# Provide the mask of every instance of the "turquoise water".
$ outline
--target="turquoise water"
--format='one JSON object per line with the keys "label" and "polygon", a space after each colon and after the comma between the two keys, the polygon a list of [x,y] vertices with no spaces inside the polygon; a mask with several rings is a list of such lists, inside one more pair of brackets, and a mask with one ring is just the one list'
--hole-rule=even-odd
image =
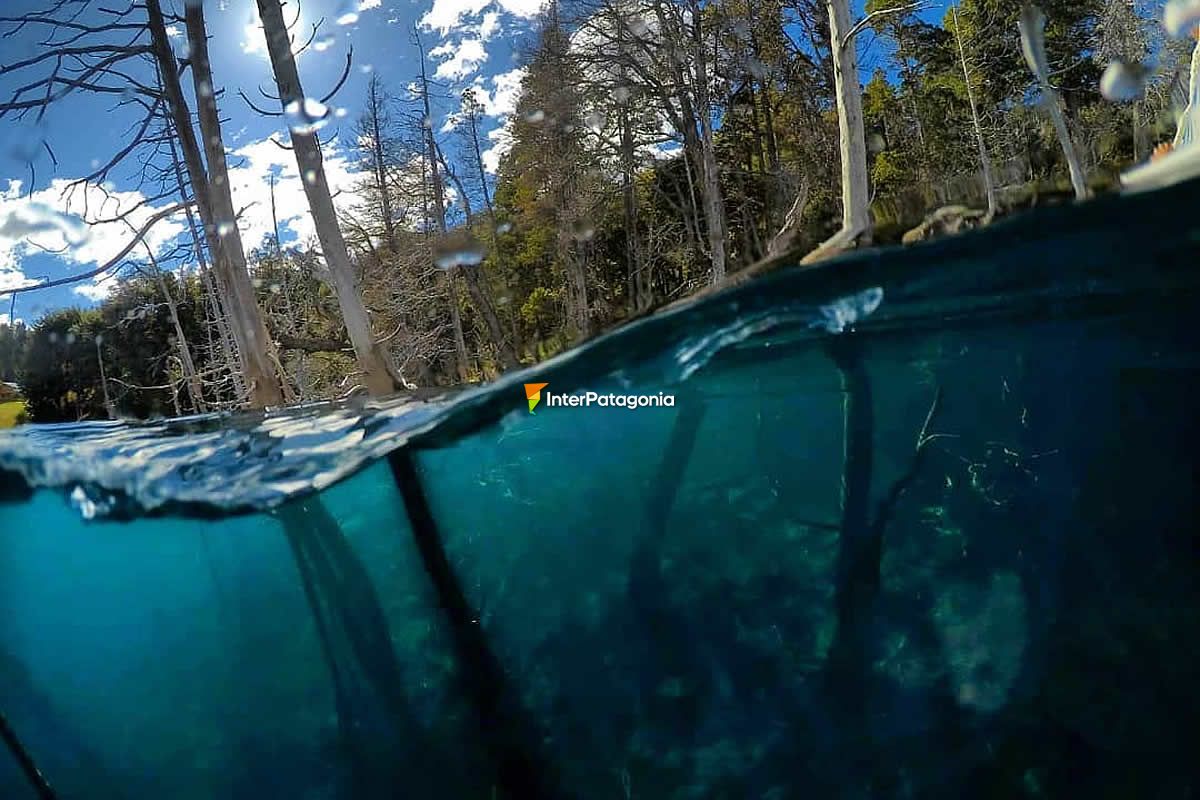
{"label": "turquoise water", "polygon": [[[639,323],[530,371],[444,401],[138,425],[84,424],[0,433],[0,708],[19,746],[61,798],[436,798],[1190,797],[1198,790],[1189,741],[1198,720],[1197,429],[1197,186],[1036,214],[973,235],[901,252],[870,252],[814,270],[785,273]],[[527,408],[522,383],[537,381],[555,392],[673,393],[671,408]],[[34,783],[0,747],[0,798],[35,797]]]}

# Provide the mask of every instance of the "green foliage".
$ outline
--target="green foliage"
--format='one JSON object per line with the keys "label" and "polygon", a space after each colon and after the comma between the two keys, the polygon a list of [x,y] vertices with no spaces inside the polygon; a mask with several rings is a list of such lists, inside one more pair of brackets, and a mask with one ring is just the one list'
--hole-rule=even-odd
{"label": "green foliage", "polygon": [[96,337],[103,329],[103,320],[100,311],[71,308],[53,312],[44,317],[34,326],[26,350],[23,365],[23,384],[30,416],[35,422],[47,422],[102,418],[105,414],[99,383]]}

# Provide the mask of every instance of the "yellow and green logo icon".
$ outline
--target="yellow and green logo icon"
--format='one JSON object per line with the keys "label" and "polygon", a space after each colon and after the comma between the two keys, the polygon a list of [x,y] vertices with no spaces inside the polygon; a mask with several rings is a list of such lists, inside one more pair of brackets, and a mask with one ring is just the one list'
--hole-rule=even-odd
{"label": "yellow and green logo icon", "polygon": [[533,413],[535,408],[539,403],[541,399],[541,390],[546,387],[549,383],[526,383],[524,386],[528,402],[529,413]]}

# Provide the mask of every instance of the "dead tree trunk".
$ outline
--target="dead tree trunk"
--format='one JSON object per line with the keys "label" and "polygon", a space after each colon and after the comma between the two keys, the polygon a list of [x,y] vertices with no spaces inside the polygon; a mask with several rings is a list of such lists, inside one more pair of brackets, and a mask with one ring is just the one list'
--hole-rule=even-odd
{"label": "dead tree trunk", "polygon": [[1072,185],[1077,200],[1086,199],[1089,195],[1083,169],[1069,131],[1058,93],[1050,83],[1045,51],[1044,38],[1045,14],[1036,6],[1026,4],[1022,9],[1018,24],[1024,56],[1038,83],[1042,96],[1043,104],[1050,116],[1066,158]]}
{"label": "dead tree trunk", "polygon": [[957,7],[953,7],[952,12],[955,25],[955,38],[957,42],[964,79],[978,151],[987,200],[987,215],[985,219],[989,221],[994,217],[997,211],[997,197],[992,174],[990,158],[980,122],[964,48],[961,28],[958,23]]}
{"label": "dead tree trunk", "polygon": [[848,0],[827,0],[839,130],[843,213],[843,231],[854,238],[870,230],[869,193],[864,126],[857,58],[851,27],[850,11]]}
{"label": "dead tree trunk", "polygon": [[[359,291],[354,271],[342,233],[326,176],[319,141],[314,131],[304,126],[293,124],[290,128],[290,138],[321,247],[339,303],[350,340],[354,348],[365,386],[372,395],[379,396],[391,393],[404,384],[386,349],[375,341],[369,316]],[[257,0],[280,101],[284,110],[303,110],[307,102],[299,76],[280,0]]]}
{"label": "dead tree trunk", "polygon": [[[492,258],[503,271],[505,265],[504,256],[500,244],[493,204],[487,180],[487,176],[483,159],[478,127],[478,105],[472,93],[470,97],[472,104],[468,110],[467,120],[476,169],[482,196],[488,217],[489,234],[492,245]],[[520,363],[518,354],[521,350],[521,344],[518,336],[514,318],[511,343],[507,347],[512,359],[512,367],[519,367]],[[465,198],[467,193],[463,192]]]}
{"label": "dead tree trunk", "polygon": [[373,75],[368,87],[368,113],[372,141],[371,152],[373,177],[379,198],[380,212],[383,218],[385,240],[392,253],[396,253],[398,249],[396,230],[396,223],[387,173],[387,161],[384,145],[381,118],[384,112],[378,75]]}
{"label": "dead tree trunk", "polygon": [[[462,268],[462,273],[471,301],[482,318],[497,352],[498,357],[505,369],[514,369],[520,366],[514,351],[506,339],[489,290],[480,272],[481,266]],[[444,157],[439,147],[438,152],[439,162],[453,181],[461,199],[467,228],[472,228],[474,224],[474,217],[468,193],[465,186],[446,166]]]}
{"label": "dead tree trunk", "polygon": [[[425,51],[415,26],[412,33],[420,55],[420,89],[423,108],[422,130],[425,158],[428,165],[430,182],[433,197],[434,213],[439,235],[444,237],[447,233],[445,195],[437,157],[437,149],[432,128],[432,116],[425,60]],[[455,347],[458,374],[461,381],[469,381],[468,359],[456,285],[459,267],[451,267],[446,274],[446,287]]]}
{"label": "dead tree trunk", "polygon": [[626,55],[628,47],[626,26],[619,24],[617,28],[617,47],[621,56],[620,67],[620,85],[624,91],[624,97],[619,98],[620,155],[627,277],[627,291],[632,312],[636,314],[645,310],[653,303],[652,288],[648,273],[643,265],[638,228],[638,209],[636,185],[636,150],[630,105],[630,94],[627,85]]}
{"label": "dead tree trunk", "polygon": [[[188,230],[202,283],[220,343],[221,352],[234,387],[235,402],[241,404],[248,395],[245,379],[245,371],[228,323],[228,315],[222,304],[228,304],[228,292],[222,287],[215,270],[210,269],[191,206],[185,210]],[[173,173],[179,188],[180,197],[184,202],[188,199],[185,179],[176,144],[178,137],[174,132],[174,125],[168,119],[167,138],[171,156]]]}
{"label": "dead tree trunk", "polygon": [[690,2],[692,40],[696,74],[693,83],[696,109],[691,117],[699,122],[699,150],[703,201],[711,263],[711,284],[718,284],[724,280],[727,270],[725,209],[720,186],[719,162],[716,157],[709,88],[708,61],[702,23],[704,15],[698,0]]}
{"label": "dead tree trunk", "polygon": [[191,405],[194,411],[202,413],[207,410],[203,397],[202,386],[191,353],[189,344],[179,316],[177,303],[171,294],[150,246],[143,242],[156,284],[165,301],[174,330],[181,368]]}
{"label": "dead tree trunk", "polygon": [[[168,38],[159,0],[146,0],[154,54],[194,197],[204,225],[207,244],[225,284],[227,307],[231,330],[239,350],[251,405],[260,406],[281,405],[283,398],[269,353],[270,341],[253,295],[239,238],[228,239],[220,233],[227,226],[235,227],[231,208],[227,220],[218,216],[222,210],[214,206],[212,189],[191,123],[191,116],[179,82],[175,57]],[[188,4],[189,13],[199,9],[199,4]],[[206,47],[206,37],[202,32],[200,38]],[[212,92],[211,81],[207,90]]]}

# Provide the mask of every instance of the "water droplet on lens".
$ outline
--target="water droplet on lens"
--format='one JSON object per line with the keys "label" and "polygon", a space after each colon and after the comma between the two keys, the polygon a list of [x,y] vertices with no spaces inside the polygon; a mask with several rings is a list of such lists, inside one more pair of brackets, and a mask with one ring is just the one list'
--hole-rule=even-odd
{"label": "water droplet on lens", "polygon": [[590,112],[585,119],[585,123],[590,130],[598,133],[603,129],[606,123],[606,116],[599,110]]}
{"label": "water droplet on lens", "polygon": [[1146,70],[1139,64],[1129,64],[1115,60],[1107,66],[1100,81],[1100,90],[1103,97],[1110,102],[1126,102],[1140,99],[1143,95],[1145,90]]}
{"label": "water droplet on lens", "polygon": [[216,230],[217,234],[222,237],[230,235],[235,230],[235,226],[233,222],[225,221],[217,223]]}
{"label": "water droplet on lens", "polygon": [[629,87],[625,86],[618,86],[613,91],[613,97],[616,102],[621,103],[625,103],[631,98],[631,91]]}
{"label": "water droplet on lens", "polygon": [[355,24],[359,19],[359,5],[358,0],[343,0],[335,14],[335,20],[337,24],[342,26]]}
{"label": "water droplet on lens", "polygon": [[202,98],[208,98],[213,96],[213,90],[211,84],[206,81],[202,81],[197,88],[198,95]]}
{"label": "water droplet on lens", "polygon": [[317,179],[317,175],[315,170],[307,170],[304,174],[304,178],[305,182],[311,185],[315,183]]}
{"label": "water droplet on lens", "polygon": [[482,244],[469,233],[464,231],[457,231],[449,234],[434,246],[433,251],[434,264],[440,269],[447,270],[463,266],[477,266],[483,261],[486,255],[486,251]]}
{"label": "water droplet on lens", "polygon": [[269,291],[274,294],[279,294],[281,291],[281,287],[279,283],[272,283],[269,287]]}
{"label": "water droplet on lens", "polygon": [[540,109],[536,109],[525,113],[524,117],[526,121],[535,124],[540,124],[545,120],[546,116],[544,111]]}
{"label": "water droplet on lens", "polygon": [[47,137],[47,128],[44,120],[30,125],[19,126],[16,132],[11,149],[11,153],[14,159],[24,163],[33,162],[45,155],[45,145]]}
{"label": "water droplet on lens", "polygon": [[595,226],[588,220],[577,220],[572,224],[571,231],[572,236],[576,241],[583,242],[590,240],[596,235]]}
{"label": "water droplet on lens", "polygon": [[868,150],[872,153],[879,153],[886,149],[886,145],[882,136],[877,133],[871,133],[868,138]]}
{"label": "water droplet on lens", "polygon": [[496,232],[501,235],[506,234],[512,231],[514,227],[511,222],[503,222],[496,226]]}
{"label": "water droplet on lens", "polygon": [[1170,37],[1183,38],[1189,36],[1200,23],[1200,0],[1169,0],[1164,8],[1163,17],[1164,28]]}
{"label": "water droplet on lens", "polygon": [[317,39],[313,43],[314,50],[318,52],[323,52],[331,48],[335,44],[336,40],[331,34]]}
{"label": "water droplet on lens", "polygon": [[298,134],[312,133],[327,125],[330,114],[329,108],[317,100],[309,98],[303,99],[290,102],[285,108],[285,114],[288,118],[290,130]]}
{"label": "water droplet on lens", "polygon": [[69,247],[79,247],[86,243],[90,235],[90,229],[86,222],[79,217],[71,214],[60,212],[42,203],[30,202],[19,205],[6,216],[0,216],[0,238],[23,239],[36,234],[59,232]]}

